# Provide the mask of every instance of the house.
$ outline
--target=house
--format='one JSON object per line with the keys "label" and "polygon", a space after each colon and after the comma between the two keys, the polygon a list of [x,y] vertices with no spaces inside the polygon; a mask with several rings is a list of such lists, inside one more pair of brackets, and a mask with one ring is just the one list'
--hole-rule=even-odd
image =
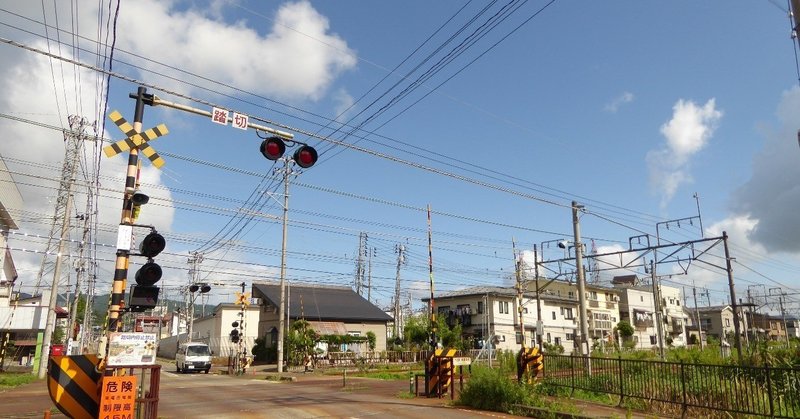
{"label": "house", "polygon": [[[193,321],[193,341],[207,343],[214,356],[226,357],[237,352],[238,344],[231,341],[230,335],[233,328],[241,333],[243,344],[249,354],[258,336],[260,307],[250,306],[243,311],[240,304],[226,303],[220,303],[213,310],[211,314]],[[234,322],[238,324],[234,327]]]}
{"label": "house", "polygon": [[800,338],[800,319],[793,317],[786,317],[786,326],[787,332],[790,338]]}
{"label": "house", "polygon": [[[585,287],[585,294],[587,305],[587,316],[589,320],[588,325],[590,340],[589,345],[596,344],[600,346],[607,343],[613,343],[613,332],[620,318],[619,301],[619,291],[613,288],[587,283]],[[554,281],[549,283],[544,289],[545,294],[555,293],[555,295],[577,300],[577,284],[563,281]],[[580,325],[577,332],[580,333]],[[578,326],[580,321],[578,318]]]}
{"label": "house", "polygon": [[[721,342],[726,342],[729,344],[727,337],[732,336],[735,332],[734,317],[733,308],[729,305],[721,305],[717,306],[698,307],[700,325],[707,337],[713,337]],[[740,334],[747,330],[747,323],[744,317],[739,312],[740,330]]]}
{"label": "house", "polygon": [[[311,327],[320,335],[337,335],[366,336],[368,332],[374,333],[376,340],[375,351],[383,351],[387,349],[387,325],[393,318],[346,286],[313,285],[287,282],[285,295],[288,308],[288,318],[290,323],[302,319],[308,321]],[[279,323],[280,284],[276,282],[254,282],[252,286],[252,296],[258,300],[259,313],[258,330],[258,337],[266,337],[266,347],[276,347]],[[367,349],[355,347],[356,350]]]}
{"label": "house", "polygon": [[[787,336],[787,332],[784,327],[783,317],[760,313],[752,312],[747,315],[751,323],[748,329],[750,336],[755,336],[756,340],[780,341],[784,342]],[[788,325],[788,318],[787,320],[787,327]]]}
{"label": "house", "polygon": [[661,330],[663,338],[663,346],[685,346],[689,340],[686,327],[688,317],[684,311],[681,303],[682,299],[681,289],[662,285],[658,287],[661,294],[661,300],[657,311],[652,285],[639,285],[639,280],[629,281],[614,280],[614,287],[620,291],[620,318],[627,321],[634,327],[633,339],[635,343],[635,347],[641,349],[659,347],[658,330],[657,320],[661,319]]}

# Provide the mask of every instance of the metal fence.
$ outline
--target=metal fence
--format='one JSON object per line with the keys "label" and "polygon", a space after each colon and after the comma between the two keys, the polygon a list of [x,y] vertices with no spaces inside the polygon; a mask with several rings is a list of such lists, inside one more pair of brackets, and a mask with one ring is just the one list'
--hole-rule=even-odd
{"label": "metal fence", "polygon": [[543,380],[546,384],[570,388],[574,394],[575,389],[617,395],[621,406],[626,399],[638,399],[653,405],[667,405],[680,408],[684,416],[697,417],[712,410],[738,414],[790,418],[800,417],[800,369],[698,364],[606,358],[557,355],[545,355]]}

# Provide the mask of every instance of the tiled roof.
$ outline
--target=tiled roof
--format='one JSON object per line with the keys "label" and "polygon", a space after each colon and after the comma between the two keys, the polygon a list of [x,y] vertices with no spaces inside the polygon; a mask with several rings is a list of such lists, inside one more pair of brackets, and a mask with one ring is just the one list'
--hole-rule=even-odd
{"label": "tiled roof", "polygon": [[[355,292],[350,287],[342,286],[326,286],[290,283],[287,294],[289,301],[290,318],[303,318],[310,321],[372,321],[387,322],[393,320],[390,316]],[[280,302],[280,285],[276,281],[266,283],[254,283],[252,289],[254,298],[262,298],[274,306],[278,306]]]}

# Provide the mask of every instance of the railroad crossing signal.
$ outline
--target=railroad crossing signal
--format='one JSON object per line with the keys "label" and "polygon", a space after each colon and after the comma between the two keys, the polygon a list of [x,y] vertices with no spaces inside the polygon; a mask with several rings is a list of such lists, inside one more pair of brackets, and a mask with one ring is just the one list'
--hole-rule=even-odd
{"label": "railroad crossing signal", "polygon": [[169,133],[165,124],[160,124],[157,126],[140,133],[136,132],[131,124],[126,121],[118,111],[114,111],[108,116],[120,129],[128,137],[104,148],[103,150],[107,157],[112,157],[122,152],[137,148],[150,160],[155,167],[159,168],[163,166],[164,161],[148,143],[156,139]]}
{"label": "railroad crossing signal", "polygon": [[250,306],[250,293],[235,292],[235,296],[236,294],[236,299],[235,304],[246,306]]}
{"label": "railroad crossing signal", "polygon": [[523,376],[527,375],[529,383],[531,379],[536,378],[539,373],[543,370],[543,354],[540,352],[538,347],[526,348],[523,347],[520,351],[518,355],[517,371],[518,381],[522,382]]}

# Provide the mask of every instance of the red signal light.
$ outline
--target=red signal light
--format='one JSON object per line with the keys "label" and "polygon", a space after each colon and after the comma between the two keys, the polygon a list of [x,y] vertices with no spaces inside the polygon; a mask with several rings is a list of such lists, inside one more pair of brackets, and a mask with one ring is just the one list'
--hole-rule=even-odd
{"label": "red signal light", "polygon": [[277,137],[271,137],[266,139],[261,143],[260,150],[263,156],[270,160],[277,160],[282,157],[285,152],[286,147],[284,142],[281,138]]}
{"label": "red signal light", "polygon": [[293,156],[294,161],[302,168],[308,168],[312,166],[316,163],[318,158],[318,154],[314,148],[307,145],[303,145],[296,150]]}

